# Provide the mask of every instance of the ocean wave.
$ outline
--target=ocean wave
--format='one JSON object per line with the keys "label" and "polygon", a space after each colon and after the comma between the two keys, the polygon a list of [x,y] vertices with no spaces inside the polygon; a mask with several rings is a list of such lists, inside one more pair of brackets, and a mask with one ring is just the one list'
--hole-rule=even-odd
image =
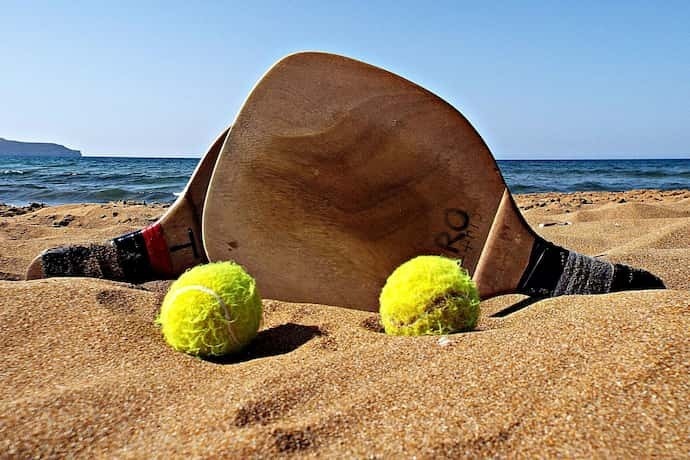
{"label": "ocean wave", "polygon": [[631,174],[640,178],[690,178],[690,171],[638,171]]}
{"label": "ocean wave", "polygon": [[6,190],[12,192],[19,190],[28,189],[32,189],[43,190],[48,188],[42,185],[31,183],[23,184],[19,185],[15,183],[11,184],[0,184],[0,190]]}
{"label": "ocean wave", "polygon": [[93,196],[100,199],[111,200],[118,200],[122,199],[132,193],[131,191],[124,188],[112,187],[98,190],[93,192]]}
{"label": "ocean wave", "polygon": [[588,180],[584,181],[577,181],[572,183],[569,188],[573,190],[582,191],[617,191],[622,189],[622,187],[614,183],[610,183],[599,181]]}

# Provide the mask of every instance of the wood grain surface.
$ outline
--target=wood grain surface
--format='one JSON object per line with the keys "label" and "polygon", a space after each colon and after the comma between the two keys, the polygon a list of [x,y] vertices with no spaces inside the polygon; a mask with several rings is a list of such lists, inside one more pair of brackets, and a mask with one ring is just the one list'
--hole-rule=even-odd
{"label": "wood grain surface", "polygon": [[[268,72],[251,93],[226,140],[211,179],[203,213],[203,241],[209,260],[232,259],[244,265],[257,279],[263,297],[377,310],[379,292],[389,273],[402,262],[419,254],[440,254],[459,259],[474,274],[492,230],[491,249],[485,254],[501,262],[500,274],[492,275],[495,263],[485,260],[478,280],[484,296],[512,290],[525,268],[533,237],[514,204],[489,149],[468,121],[453,107],[421,87],[388,72],[348,58],[320,53],[300,53],[281,60]],[[509,251],[514,243],[528,251]]]}

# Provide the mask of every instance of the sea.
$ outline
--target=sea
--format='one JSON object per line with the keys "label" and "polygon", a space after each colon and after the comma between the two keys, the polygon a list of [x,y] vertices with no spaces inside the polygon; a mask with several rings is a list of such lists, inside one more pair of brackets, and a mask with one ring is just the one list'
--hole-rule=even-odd
{"label": "sea", "polygon": [[[53,158],[25,157],[0,157],[0,203],[21,206],[34,202],[52,205],[68,203],[124,201],[171,203],[180,194],[198,163],[199,158],[143,158],[109,157]],[[690,189],[690,159],[648,160],[498,160],[499,167],[512,193],[595,191],[621,191],[633,189]]]}

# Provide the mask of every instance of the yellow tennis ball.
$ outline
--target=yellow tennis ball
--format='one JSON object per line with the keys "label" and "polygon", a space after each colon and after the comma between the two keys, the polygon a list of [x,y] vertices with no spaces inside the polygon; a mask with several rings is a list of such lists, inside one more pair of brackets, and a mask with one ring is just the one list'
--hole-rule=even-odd
{"label": "yellow tennis ball", "polygon": [[221,356],[239,351],[255,337],[260,326],[262,314],[262,305],[255,281],[241,266],[232,262],[217,262],[198,266],[186,272],[172,284],[163,301],[157,321],[161,326],[166,342],[175,349],[196,356]]}
{"label": "yellow tennis ball", "polygon": [[471,330],[476,326],[479,314],[479,296],[477,288],[465,269],[460,266],[460,261],[440,256],[419,256],[400,265],[389,277],[380,294],[380,316],[386,333],[393,335],[424,335],[443,334]]}

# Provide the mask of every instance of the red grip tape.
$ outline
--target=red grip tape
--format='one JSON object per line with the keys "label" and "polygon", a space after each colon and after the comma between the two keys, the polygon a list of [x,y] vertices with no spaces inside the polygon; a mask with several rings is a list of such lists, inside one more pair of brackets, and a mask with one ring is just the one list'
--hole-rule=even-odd
{"label": "red grip tape", "polygon": [[153,271],[156,273],[164,275],[173,275],[172,263],[170,254],[167,243],[165,239],[162,227],[159,222],[143,229],[141,233],[144,240],[149,258],[149,262]]}

